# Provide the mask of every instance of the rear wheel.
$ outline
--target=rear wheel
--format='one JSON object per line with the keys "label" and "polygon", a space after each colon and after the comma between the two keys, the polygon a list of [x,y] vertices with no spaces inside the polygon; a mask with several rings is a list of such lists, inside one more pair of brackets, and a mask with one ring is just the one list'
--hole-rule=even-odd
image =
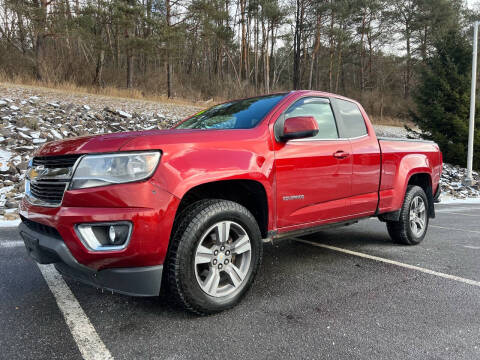
{"label": "rear wheel", "polygon": [[399,221],[387,221],[387,227],[390,237],[396,242],[407,245],[415,245],[420,243],[424,238],[426,234],[429,221],[428,210],[428,202],[427,197],[423,189],[418,186],[408,186],[403,205],[400,214]]}
{"label": "rear wheel", "polygon": [[262,255],[262,247],[260,231],[253,215],[245,208],[237,203],[224,200],[203,200],[193,205],[184,213],[184,217],[180,222],[173,237],[166,269],[170,294],[182,307],[202,315],[218,312],[232,307],[240,301],[252,283],[260,263]]}

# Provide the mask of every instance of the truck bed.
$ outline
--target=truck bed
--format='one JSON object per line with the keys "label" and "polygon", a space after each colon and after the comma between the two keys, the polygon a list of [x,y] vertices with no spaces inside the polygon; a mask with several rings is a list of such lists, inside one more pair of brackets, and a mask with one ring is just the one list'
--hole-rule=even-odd
{"label": "truck bed", "polygon": [[438,146],[435,142],[421,139],[410,139],[379,137],[378,140],[381,153],[381,175],[379,191],[379,213],[394,211],[399,209],[403,200],[403,196],[408,185],[408,180],[417,173],[430,174],[432,191],[434,195],[438,187],[442,169],[442,156]]}

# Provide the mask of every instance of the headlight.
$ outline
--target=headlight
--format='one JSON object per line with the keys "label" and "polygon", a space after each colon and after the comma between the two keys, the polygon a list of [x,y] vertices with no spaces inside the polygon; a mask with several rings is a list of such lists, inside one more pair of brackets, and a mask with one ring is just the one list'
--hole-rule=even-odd
{"label": "headlight", "polygon": [[102,186],[143,180],[151,176],[156,168],[160,158],[160,152],[156,151],[149,152],[127,153],[121,153],[101,155],[88,155],[82,158],[75,171],[71,184],[71,189],[76,189]]}

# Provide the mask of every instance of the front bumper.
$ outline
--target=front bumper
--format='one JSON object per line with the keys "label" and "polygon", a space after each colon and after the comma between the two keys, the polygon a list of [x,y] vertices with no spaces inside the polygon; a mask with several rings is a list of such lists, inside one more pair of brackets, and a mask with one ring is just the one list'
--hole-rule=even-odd
{"label": "front bumper", "polygon": [[117,268],[110,268],[98,271],[77,262],[66,245],[61,236],[53,231],[47,234],[37,231],[23,223],[19,224],[19,231],[24,241],[27,251],[31,257],[39,263],[43,264],[54,263],[59,272],[78,281],[100,288],[132,296],[155,296],[159,295],[163,269],[162,265],[139,267]]}
{"label": "front bumper", "polygon": [[[42,207],[31,204],[25,199],[20,203],[19,212],[22,219],[52,228],[57,232],[76,261],[80,264],[98,271],[111,268],[124,268],[163,265],[168,248],[170,234],[179,200],[167,192],[162,190],[154,184],[148,181],[141,183],[135,183],[121,184],[89,189],[71,190],[65,192],[63,201],[61,206],[56,208]],[[111,222],[129,222],[134,226],[127,248],[98,251],[93,251],[86,246],[79,237],[76,231],[76,226],[80,224],[93,223],[108,223]]]}

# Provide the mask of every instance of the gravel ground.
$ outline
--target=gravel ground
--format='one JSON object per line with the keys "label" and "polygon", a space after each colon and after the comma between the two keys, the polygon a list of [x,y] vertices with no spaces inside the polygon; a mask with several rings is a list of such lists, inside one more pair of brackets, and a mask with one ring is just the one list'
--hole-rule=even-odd
{"label": "gravel ground", "polygon": [[[86,94],[68,93],[50,89],[12,85],[0,84],[0,220],[18,220],[17,207],[23,195],[23,181],[30,156],[36,148],[46,142],[70,137],[124,131],[132,131],[168,128],[178,121],[199,111],[202,108],[196,106],[120,98]],[[480,197],[480,190],[478,186],[465,188],[461,183],[465,170],[458,167],[453,167],[447,164],[442,179],[442,191],[454,198]],[[407,131],[402,127],[375,125],[378,136],[407,138]]]}
{"label": "gravel ground", "polygon": [[406,138],[408,137],[408,133],[406,129],[402,127],[383,125],[374,125],[377,136],[387,137],[402,138]]}

